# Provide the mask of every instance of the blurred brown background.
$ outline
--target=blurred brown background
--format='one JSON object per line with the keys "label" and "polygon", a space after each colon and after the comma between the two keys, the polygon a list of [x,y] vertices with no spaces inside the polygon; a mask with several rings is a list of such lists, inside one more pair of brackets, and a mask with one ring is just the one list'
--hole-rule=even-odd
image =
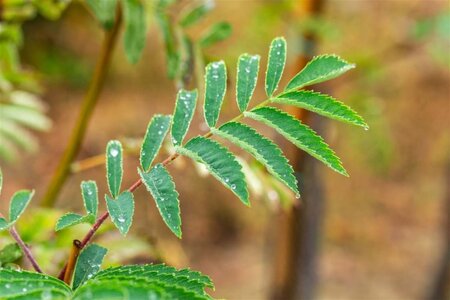
{"label": "blurred brown background", "polygon": [[[429,294],[445,246],[448,191],[450,92],[449,51],[450,23],[447,19],[445,35],[420,35],[422,23],[449,14],[449,1],[408,1],[398,0],[376,1],[325,1],[320,18],[304,20],[297,19],[292,9],[296,2],[255,0],[218,1],[215,8],[203,22],[205,26],[217,19],[229,21],[233,27],[233,36],[207,51],[210,59],[224,59],[230,70],[230,82],[221,120],[226,120],[237,112],[234,102],[235,66],[238,55],[243,52],[262,55],[260,79],[254,99],[264,99],[263,80],[268,46],[273,37],[284,35],[288,42],[288,65],[283,83],[297,71],[296,59],[302,48],[300,34],[313,31],[317,38],[317,53],[334,53],[358,65],[356,69],[326,85],[327,92],[356,109],[371,127],[369,131],[327,121],[324,129],[325,139],[342,159],[351,177],[347,179],[319,165],[320,178],[325,188],[325,202],[319,256],[317,298],[322,299],[422,299]],[[142,188],[136,192],[137,210],[133,233],[151,241],[172,263],[197,269],[211,276],[216,286],[215,297],[232,299],[267,299],[271,288],[278,207],[254,196],[251,209],[245,208],[238,200],[211,177],[201,177],[188,160],[181,160],[170,168],[181,196],[183,238],[180,242],[166,229],[149,195]],[[0,208],[5,210],[10,195],[19,188],[35,188],[38,200],[42,195],[66,143],[98,53],[102,32],[82,5],[73,2],[58,21],[52,22],[38,18],[25,24],[25,40],[22,52],[23,64],[40,72],[45,89],[44,96],[54,126],[48,133],[39,133],[40,149],[31,155],[23,153],[16,163],[2,164],[5,182]],[[173,82],[167,79],[160,31],[151,19],[144,55],[137,65],[128,64],[120,44],[116,49],[112,66],[78,158],[82,159],[101,154],[110,139],[142,136],[153,113],[172,113],[176,92]],[[80,210],[79,182],[86,179],[97,179],[101,195],[106,189],[103,166],[71,175],[56,205],[65,210]],[[136,181],[137,158],[131,155],[125,159],[124,187]],[[201,114],[193,125],[196,132],[201,132]],[[202,30],[201,25],[190,32],[194,37]],[[272,132],[273,139],[282,141]]]}

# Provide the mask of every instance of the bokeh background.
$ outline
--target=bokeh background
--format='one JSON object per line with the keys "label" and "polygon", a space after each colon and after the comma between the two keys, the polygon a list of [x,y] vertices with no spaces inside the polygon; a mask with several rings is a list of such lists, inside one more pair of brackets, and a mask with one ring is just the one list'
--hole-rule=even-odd
{"label": "bokeh background", "polygon": [[[442,266],[441,258],[448,250],[450,111],[450,10],[448,1],[361,0],[324,0],[320,12],[309,16],[305,14],[302,1],[262,0],[216,0],[214,9],[187,33],[195,39],[208,26],[218,20],[228,21],[234,30],[229,38],[205,50],[205,60],[224,59],[230,70],[228,92],[221,120],[226,120],[237,112],[234,102],[235,66],[238,55],[244,52],[262,55],[261,70],[255,100],[264,98],[262,82],[269,42],[276,36],[285,36],[288,42],[288,64],[283,83],[299,69],[298,59],[307,48],[320,53],[334,53],[358,65],[355,70],[318,88],[326,91],[356,109],[370,125],[370,131],[322,120],[320,131],[342,159],[351,178],[345,178],[319,165],[315,179],[320,180],[324,195],[323,210],[318,238],[316,298],[321,299],[424,299],[431,294],[438,271]],[[164,225],[151,198],[143,188],[136,192],[137,209],[131,239],[115,243],[137,248],[125,259],[132,261],[164,260],[177,266],[189,266],[210,275],[216,286],[215,297],[231,299],[269,299],[272,294],[279,237],[284,210],[272,194],[254,193],[250,210],[243,205],[211,177],[202,175],[187,159],[180,159],[170,168],[181,196],[183,240],[176,239]],[[9,197],[18,188],[35,188],[35,202],[29,212],[58,216],[59,212],[43,212],[37,207],[66,144],[95,64],[102,39],[102,31],[81,1],[73,1],[56,21],[50,21],[39,16],[23,23],[24,37],[20,55],[22,66],[37,73],[42,90],[40,94],[53,125],[45,132],[35,132],[39,146],[33,152],[17,151],[15,161],[1,160],[5,183],[0,202],[0,209],[6,211]],[[117,46],[109,73],[77,160],[82,160],[101,154],[110,139],[130,140],[143,136],[147,123],[154,113],[172,113],[177,90],[174,82],[167,78],[164,48],[160,29],[149,11],[147,41],[142,59],[134,65],[127,61],[120,41]],[[82,208],[79,187],[80,180],[97,179],[101,195],[106,189],[104,167],[100,165],[71,174],[58,199],[55,209],[78,211]],[[137,156],[130,153],[125,160],[124,187],[136,181]],[[199,113],[193,125],[193,134],[205,130]],[[81,227],[78,231],[65,233],[68,242],[87,228]],[[306,44],[312,42],[301,37],[315,35],[314,48]],[[58,264],[64,259],[65,252],[51,258]],[[274,132],[266,133],[279,142],[284,142]],[[172,13],[175,17],[183,4],[174,8]]]}

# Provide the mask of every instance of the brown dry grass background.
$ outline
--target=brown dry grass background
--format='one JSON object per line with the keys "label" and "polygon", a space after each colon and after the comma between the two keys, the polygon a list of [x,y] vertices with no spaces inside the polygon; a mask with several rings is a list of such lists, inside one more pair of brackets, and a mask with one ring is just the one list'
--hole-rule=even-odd
{"label": "brown dry grass background", "polygon": [[[360,62],[357,69],[332,83],[332,94],[360,111],[371,126],[371,130],[365,131],[332,122],[328,123],[326,139],[342,159],[351,177],[344,178],[322,167],[321,171],[326,188],[326,213],[321,241],[319,299],[419,299],[423,297],[432,279],[444,241],[443,224],[447,216],[444,206],[446,180],[444,176],[449,146],[449,67],[435,61],[427,50],[427,43],[411,41],[410,28],[415,21],[432,16],[448,8],[448,1],[327,1],[323,17],[329,27],[319,46],[319,53],[336,53],[350,61]],[[231,299],[266,299],[271,277],[271,255],[268,250],[273,242],[273,212],[262,201],[254,200],[251,209],[245,208],[234,197],[211,178],[200,178],[186,159],[171,168],[182,198],[183,240],[177,241],[163,225],[150,198],[142,188],[137,193],[137,220],[132,232],[156,241],[166,256],[171,256],[174,262],[200,270],[211,276],[217,286],[215,296]],[[155,113],[171,113],[176,93],[174,86],[166,77],[160,34],[152,23],[144,56],[135,67],[126,62],[120,44],[115,54],[111,72],[93,117],[79,159],[102,153],[109,139],[142,136],[149,118]],[[40,135],[41,146],[38,153],[26,155],[17,163],[3,168],[7,179],[4,194],[6,199],[16,188],[36,187],[38,199],[42,195],[74,122],[87,78],[80,78],[76,85],[48,76],[44,71],[45,96],[54,125],[50,132]],[[265,57],[270,39],[279,35],[292,36],[293,22],[276,15],[277,1],[217,1],[217,7],[204,24],[218,18],[231,22],[235,31],[230,39],[207,52],[214,58],[224,58],[233,71],[237,55],[242,52],[258,53]],[[60,48],[88,75],[96,56],[100,41],[100,31],[80,7],[73,5],[58,22],[36,21],[26,25],[24,56],[30,65],[39,70],[34,49]],[[72,176],[62,192],[58,206],[67,209],[79,209],[79,182],[84,179],[97,179],[101,191],[105,191],[104,172],[101,167]],[[130,157],[125,160],[125,187],[136,179],[137,158]],[[222,121],[235,113],[233,93],[234,79],[232,75]],[[292,75],[295,47],[290,43],[291,65],[288,70]],[[259,82],[257,98],[263,98],[262,86]],[[198,132],[200,117],[194,125]]]}

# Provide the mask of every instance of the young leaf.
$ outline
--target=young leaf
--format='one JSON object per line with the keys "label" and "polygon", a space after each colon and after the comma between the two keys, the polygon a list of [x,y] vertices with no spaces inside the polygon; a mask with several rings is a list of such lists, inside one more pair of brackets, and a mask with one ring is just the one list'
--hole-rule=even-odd
{"label": "young leaf", "polygon": [[0,231],[7,230],[5,229],[9,228],[10,224],[2,217],[0,217]]}
{"label": "young leaf", "polygon": [[214,4],[212,1],[207,0],[202,3],[196,7],[188,11],[181,18],[179,22],[181,26],[186,28],[198,22],[207,13],[213,8]]}
{"label": "young leaf", "polygon": [[9,218],[10,224],[14,224],[27,207],[30,201],[34,194],[34,191],[22,190],[17,192],[12,196],[10,204],[9,213]]}
{"label": "young leaf", "polygon": [[106,202],[108,211],[111,217],[112,221],[119,230],[121,234],[125,236],[129,230],[133,220],[134,210],[134,203],[133,194],[127,191],[125,191],[116,198],[118,199],[112,199],[106,194],[105,197]]}
{"label": "young leaf", "polygon": [[346,105],[330,96],[311,91],[292,91],[271,99],[272,102],[288,105],[292,105],[298,107],[315,112],[321,115],[334,119],[366,128],[368,128],[368,126],[360,116],[356,112]]}
{"label": "young leaf", "polygon": [[96,184],[95,181],[82,181],[81,186],[83,202],[86,210],[89,215],[93,216],[94,222],[97,217],[98,207],[98,189]]}
{"label": "young leaf", "polygon": [[259,68],[260,56],[256,55],[242,54],[239,58],[237,68],[237,78],[236,97],[238,106],[241,112],[245,111],[252,96],[256,86],[258,76]]}
{"label": "young leaf", "polygon": [[241,166],[237,161],[232,153],[215,141],[200,136],[190,140],[184,147],[177,147],[176,151],[180,154],[188,157],[205,165],[211,174],[234,193],[245,205],[250,206],[249,197],[245,177],[241,170]]}
{"label": "young leaf", "polygon": [[274,128],[278,132],[295,145],[306,152],[324,163],[335,171],[343,175],[348,176],[348,175],[341,162],[334,152],[329,147],[320,136],[319,136],[311,129],[292,116],[273,107],[262,107],[243,114],[246,116],[252,118]]}
{"label": "young leaf", "polygon": [[209,127],[213,127],[216,125],[222,105],[226,91],[227,79],[226,67],[223,61],[214,62],[207,65],[205,73],[205,98],[204,109],[205,119]]}
{"label": "young leaf", "polygon": [[88,216],[84,216],[74,213],[67,213],[58,219],[58,220],[55,227],[55,231],[59,231],[66,228],[82,223],[88,222],[90,223],[91,219],[89,215]]}
{"label": "young leaf", "polygon": [[103,261],[104,256],[106,255],[107,249],[102,247],[95,244],[88,244],[81,252],[77,260],[75,267],[73,278],[72,288],[75,290],[76,289],[85,282],[90,279],[98,272]]}
{"label": "young leaf", "polygon": [[107,179],[108,185],[111,195],[115,198],[119,193],[123,174],[123,170],[122,151],[123,153],[121,142],[114,140],[107,143],[106,154],[106,161]]}
{"label": "young leaf", "polygon": [[251,154],[260,162],[266,166],[270,174],[285,184],[297,195],[299,194],[296,177],[293,175],[294,171],[278,146],[268,139],[264,137],[250,127],[241,123],[233,122],[223,124],[219,129],[214,129],[213,133],[226,139],[237,145]]}
{"label": "young leaf", "polygon": [[172,137],[172,141],[175,146],[181,144],[187,132],[193,117],[197,100],[197,90],[189,91],[181,89],[178,93],[176,103],[174,115],[172,123],[171,133]]}
{"label": "young leaf", "polygon": [[114,24],[116,10],[116,6],[117,0],[97,1],[99,0],[87,0],[87,3],[99,21],[105,29],[111,29]]}
{"label": "young leaf", "polygon": [[50,276],[44,274],[22,270],[13,270],[0,268],[0,294],[3,299],[71,299],[71,290],[64,282]]}
{"label": "young leaf", "polygon": [[147,27],[144,6],[140,0],[123,0],[124,14],[125,27],[124,40],[124,47],[128,60],[133,64],[137,62],[141,56],[143,50],[145,46],[146,38]]}
{"label": "young leaf", "polygon": [[289,91],[295,89],[299,89],[303,87],[322,82],[335,78],[355,67],[355,65],[351,64],[346,61],[335,55],[322,55],[313,58],[296,76],[294,76],[288,84],[285,89],[285,91]]}
{"label": "young leaf", "polygon": [[149,169],[154,159],[159,151],[163,141],[169,129],[171,119],[171,115],[155,115],[151,120],[148,125],[146,133],[143,142],[140,153],[140,161],[142,169],[146,171]]}
{"label": "young leaf", "polygon": [[162,165],[158,164],[147,173],[138,170],[140,176],[147,189],[151,194],[154,199],[160,213],[164,221],[171,231],[180,239],[182,234],[181,229],[181,222],[179,201],[178,197],[179,195],[175,188],[173,180],[166,168]]}
{"label": "young leaf", "polygon": [[220,22],[215,24],[200,38],[199,43],[203,48],[208,47],[223,40],[224,40],[230,36],[232,32],[232,28],[230,24],[226,22]]}
{"label": "young leaf", "polygon": [[285,66],[286,58],[286,40],[282,37],[278,37],[273,40],[270,45],[268,61],[266,75],[265,84],[265,88],[267,96],[271,97],[278,86]]}

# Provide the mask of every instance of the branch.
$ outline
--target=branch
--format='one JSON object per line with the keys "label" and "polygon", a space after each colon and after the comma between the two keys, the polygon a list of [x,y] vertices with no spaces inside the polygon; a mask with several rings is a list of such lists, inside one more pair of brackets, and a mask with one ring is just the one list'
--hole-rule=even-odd
{"label": "branch", "polygon": [[72,131],[68,145],[51,180],[50,184],[42,200],[41,205],[45,207],[51,207],[55,202],[57,196],[70,173],[70,167],[75,158],[78,153],[85,135],[90,118],[95,107],[105,80],[108,69],[110,64],[113,51],[117,40],[121,22],[121,15],[120,6],[118,6],[114,26],[111,30],[106,32],[103,42],[99,58],[87,92],[83,101],[81,109],[75,126]]}

